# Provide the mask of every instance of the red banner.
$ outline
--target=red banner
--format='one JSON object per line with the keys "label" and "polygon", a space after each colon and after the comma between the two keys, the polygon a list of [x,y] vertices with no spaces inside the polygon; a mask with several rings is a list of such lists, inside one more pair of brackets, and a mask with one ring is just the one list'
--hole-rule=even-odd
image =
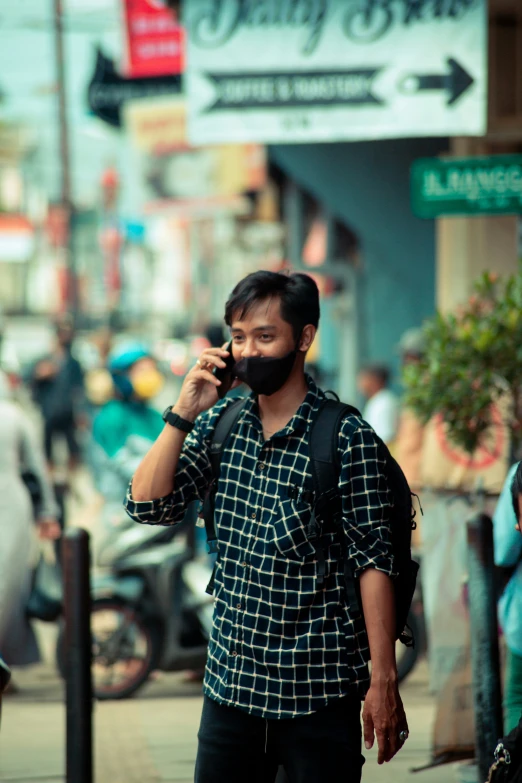
{"label": "red banner", "polygon": [[163,0],[123,0],[126,35],[126,52],[125,75],[129,78],[154,77],[182,73],[184,65],[184,30],[178,23],[172,10],[168,8]]}

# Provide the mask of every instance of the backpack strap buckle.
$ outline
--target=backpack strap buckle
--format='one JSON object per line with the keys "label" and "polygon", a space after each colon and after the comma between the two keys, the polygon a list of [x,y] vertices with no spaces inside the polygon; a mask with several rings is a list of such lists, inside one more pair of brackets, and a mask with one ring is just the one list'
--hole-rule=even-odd
{"label": "backpack strap buckle", "polygon": [[329,489],[322,493],[317,499],[314,506],[315,515],[321,524],[327,520],[336,522],[338,518],[342,515],[341,497],[337,486]]}
{"label": "backpack strap buckle", "polygon": [[326,573],[326,563],[325,548],[322,539],[318,540],[316,548],[317,562],[317,582],[320,587],[324,585]]}
{"label": "backpack strap buckle", "polygon": [[296,485],[289,485],[289,486],[286,491],[287,496],[290,500],[295,501],[297,501],[299,496],[299,487]]}
{"label": "backpack strap buckle", "polygon": [[289,485],[286,490],[286,494],[289,499],[295,502],[303,502],[311,506],[315,505],[314,504],[315,494],[312,490],[301,487],[297,485]]}

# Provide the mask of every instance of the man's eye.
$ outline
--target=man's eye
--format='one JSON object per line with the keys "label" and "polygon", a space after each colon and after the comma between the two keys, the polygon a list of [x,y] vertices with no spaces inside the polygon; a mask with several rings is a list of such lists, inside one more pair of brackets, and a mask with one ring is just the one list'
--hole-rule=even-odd
{"label": "man's eye", "polygon": [[261,339],[265,340],[269,340],[272,339],[272,335],[266,334],[262,335],[261,334]]}
{"label": "man's eye", "polygon": [[234,343],[238,343],[242,341],[243,338],[239,336],[234,336],[233,341]]}

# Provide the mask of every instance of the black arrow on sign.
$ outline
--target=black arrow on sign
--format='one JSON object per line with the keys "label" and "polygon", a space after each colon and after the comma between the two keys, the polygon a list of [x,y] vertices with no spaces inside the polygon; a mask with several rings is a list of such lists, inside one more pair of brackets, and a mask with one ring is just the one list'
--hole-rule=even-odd
{"label": "black arrow on sign", "polygon": [[126,79],[118,73],[112,59],[104,55],[102,51],[98,48],[96,52],[95,70],[88,86],[87,95],[88,106],[92,113],[108,124],[118,128],[122,125],[121,116],[123,107],[126,101],[148,98],[173,94],[180,94],[181,88],[181,77],[177,75],[146,78]]}
{"label": "black arrow on sign", "polygon": [[411,95],[426,91],[443,90],[447,91],[447,105],[450,106],[456,103],[474,82],[474,80],[466,70],[453,58],[448,58],[447,62],[449,69],[448,74],[410,74],[402,79],[399,86],[402,92]]}

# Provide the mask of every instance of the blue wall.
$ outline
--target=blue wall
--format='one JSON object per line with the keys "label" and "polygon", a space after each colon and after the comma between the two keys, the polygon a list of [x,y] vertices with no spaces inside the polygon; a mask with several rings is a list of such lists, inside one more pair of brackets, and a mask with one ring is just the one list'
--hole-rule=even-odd
{"label": "blue wall", "polygon": [[405,329],[419,324],[435,310],[435,222],[416,219],[410,210],[409,172],[411,163],[419,157],[436,156],[448,148],[447,139],[417,139],[335,144],[293,145],[270,146],[270,158],[288,175],[320,201],[336,217],[344,221],[358,236],[364,268],[361,284],[361,360],[384,361],[397,370],[398,360],[395,346]]}

